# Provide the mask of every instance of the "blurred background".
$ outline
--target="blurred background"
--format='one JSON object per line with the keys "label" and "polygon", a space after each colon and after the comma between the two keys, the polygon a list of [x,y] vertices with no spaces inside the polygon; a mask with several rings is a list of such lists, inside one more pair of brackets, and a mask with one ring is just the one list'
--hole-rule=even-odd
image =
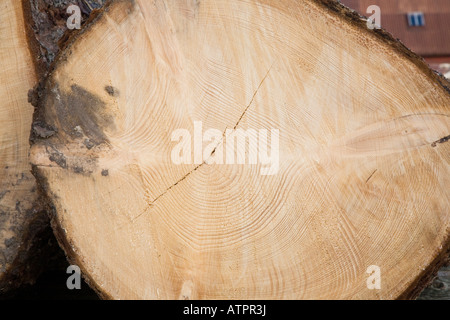
{"label": "blurred background", "polygon": [[397,38],[410,49],[424,58],[431,68],[450,78],[450,0],[340,0],[341,3],[364,16],[370,17],[371,13],[366,10],[372,5],[376,5],[380,7],[381,11],[381,27],[389,32],[396,38]]}

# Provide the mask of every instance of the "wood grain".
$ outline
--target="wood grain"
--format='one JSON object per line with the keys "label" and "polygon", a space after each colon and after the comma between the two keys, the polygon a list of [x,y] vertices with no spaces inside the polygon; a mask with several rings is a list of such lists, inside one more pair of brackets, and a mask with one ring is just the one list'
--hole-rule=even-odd
{"label": "wood grain", "polygon": [[[447,82],[428,69],[424,62],[383,31],[370,31],[358,17],[332,1],[205,0],[129,1],[110,1],[102,12],[67,45],[40,91],[41,98],[35,119],[53,133],[49,136],[34,135],[31,156],[34,172],[54,209],[53,226],[72,263],[78,264],[94,288],[105,298],[128,299],[393,299],[415,296],[417,286],[442,264],[449,242],[449,159],[450,98]],[[261,165],[173,164],[171,133],[181,127],[193,132],[195,121],[202,121],[204,129],[280,129],[280,167],[277,175],[260,176]],[[366,269],[373,264],[381,268],[381,290],[368,290]]]}

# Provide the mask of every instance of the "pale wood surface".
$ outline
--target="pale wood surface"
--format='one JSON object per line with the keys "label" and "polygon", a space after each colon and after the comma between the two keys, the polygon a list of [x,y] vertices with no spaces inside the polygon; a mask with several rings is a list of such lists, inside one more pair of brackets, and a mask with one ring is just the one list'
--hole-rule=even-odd
{"label": "pale wood surface", "polygon": [[[54,227],[72,262],[80,265],[98,291],[106,298],[189,299],[328,299],[392,299],[410,295],[418,280],[435,268],[448,244],[449,216],[449,144],[442,139],[450,134],[449,94],[423,63],[391,39],[364,28],[362,24],[322,5],[320,1],[163,0],[152,1],[115,1],[65,50],[46,83],[36,120],[45,122],[50,133],[44,137],[37,136],[31,154],[35,172],[55,210]],[[202,121],[205,128],[280,129],[280,171],[275,176],[260,176],[260,165],[174,165],[171,159],[171,132],[182,127],[193,131],[193,121]],[[367,267],[377,264],[382,270],[382,290],[367,290]]]}

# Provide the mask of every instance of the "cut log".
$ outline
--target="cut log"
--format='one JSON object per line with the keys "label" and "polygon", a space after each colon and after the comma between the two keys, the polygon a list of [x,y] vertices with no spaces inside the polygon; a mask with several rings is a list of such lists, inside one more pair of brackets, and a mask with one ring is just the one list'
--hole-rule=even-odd
{"label": "cut log", "polygon": [[[450,176],[450,98],[448,82],[428,69],[424,62],[383,30],[370,30],[363,19],[334,1],[198,0],[110,1],[101,13],[65,46],[46,82],[38,89],[39,101],[34,123],[52,133],[41,135],[34,131],[31,155],[33,170],[54,212],[52,225],[71,262],[77,265],[103,298],[144,299],[389,299],[414,297],[445,260],[449,244],[450,216],[449,190]],[[232,147],[233,136],[248,133],[248,143]]]}
{"label": "cut log", "polygon": [[36,74],[33,62],[34,57],[30,50],[25,30],[25,25],[22,1],[12,0],[1,0],[0,5],[0,143],[0,294],[21,284],[33,282],[38,273],[36,268],[42,258],[40,250],[51,232],[48,217],[36,203],[37,197],[36,183],[31,171],[31,167],[29,163],[29,136],[33,113],[33,107],[28,102],[28,91],[37,83]]}

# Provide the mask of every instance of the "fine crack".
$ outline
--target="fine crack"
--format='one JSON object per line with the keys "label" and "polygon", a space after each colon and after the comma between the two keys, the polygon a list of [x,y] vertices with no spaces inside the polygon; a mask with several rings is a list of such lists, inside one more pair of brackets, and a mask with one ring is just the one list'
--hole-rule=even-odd
{"label": "fine crack", "polygon": [[376,169],[369,177],[366,181],[366,183],[368,183],[370,179],[374,176],[378,169]]}
{"label": "fine crack", "polygon": [[[236,130],[242,120],[249,109],[252,105],[255,99],[263,84],[267,78],[274,64],[272,64],[261,81],[259,85],[255,91],[250,102],[245,109],[233,129]],[[207,162],[205,161],[196,167],[191,171],[184,176],[175,183],[166,189],[163,193],[158,196],[152,201],[149,204],[150,207],[154,205],[154,203],[167,194],[171,190],[180,183],[185,180],[193,173],[202,167]],[[210,156],[214,155],[218,146],[222,143],[225,137],[228,126],[224,132],[222,138],[212,152]],[[131,221],[135,221],[147,212],[146,209],[144,212],[136,217]]]}
{"label": "fine crack", "polygon": [[434,148],[438,145],[436,144],[442,144],[448,142],[450,139],[450,135],[448,136],[447,136],[439,140],[435,141],[432,145],[433,149]]}
{"label": "fine crack", "polygon": [[246,113],[253,103],[256,96],[263,84],[267,78],[273,66],[273,63],[269,68],[266,74],[260,83],[253,96],[250,102],[239,119],[234,128],[235,129],[236,129],[245,115]]}
{"label": "fine crack", "polygon": [[[199,165],[175,183],[164,191],[164,192],[157,197],[150,203],[149,202],[149,207],[152,207],[156,201],[157,201],[164,196],[171,190],[180,183],[186,179],[194,172],[198,170],[198,169],[206,163],[203,163]],[[144,212],[135,217],[132,221],[133,222],[140,218],[142,216],[148,211],[146,210],[144,210]]]}
{"label": "fine crack", "polygon": [[450,117],[450,115],[441,113],[419,113],[415,114],[409,114],[393,119],[394,120],[404,119],[405,118],[417,116],[429,116],[427,115],[435,116],[439,116]]}
{"label": "fine crack", "polygon": [[152,201],[151,204],[152,206],[159,198],[163,197],[166,194],[173,188],[183,181],[194,172],[198,170],[198,169],[206,163],[203,163],[199,165],[175,183],[173,185],[166,189],[166,191],[164,192]]}

